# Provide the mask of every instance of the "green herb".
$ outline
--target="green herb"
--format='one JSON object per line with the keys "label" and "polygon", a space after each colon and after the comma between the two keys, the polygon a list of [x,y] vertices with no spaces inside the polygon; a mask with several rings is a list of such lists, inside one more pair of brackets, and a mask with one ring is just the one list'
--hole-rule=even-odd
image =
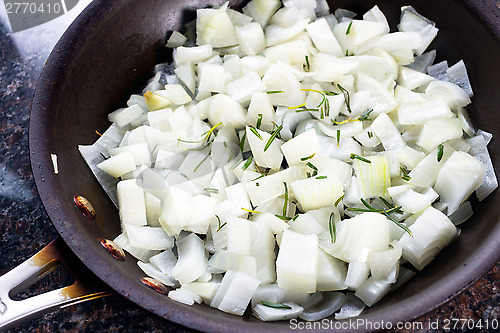
{"label": "green herb", "polygon": [[282,130],[283,126],[281,124],[277,129],[273,131],[271,135],[264,148],[264,152],[268,149],[274,140],[278,135],[281,130]]}
{"label": "green herb", "polygon": [[407,182],[411,180],[411,178],[406,168],[404,167],[400,167],[401,173],[402,171],[402,177],[401,177],[404,181],[408,181]]}
{"label": "green herb", "polygon": [[337,138],[337,147],[339,147],[341,136],[341,132],[339,128],[337,131],[336,140]]}
{"label": "green herb", "polygon": [[317,176],[316,179],[325,179],[328,177],[326,176]]}
{"label": "green herb", "polygon": [[372,139],[370,138],[373,138],[373,133],[370,131],[367,132],[368,138]]}
{"label": "green herb", "polygon": [[257,118],[256,128],[259,129],[260,129],[262,122],[263,114],[258,114],[258,120]]}
{"label": "green herb", "polygon": [[347,48],[345,54],[346,57],[349,56],[349,51]]}
{"label": "green herb", "polygon": [[211,154],[207,154],[198,164],[193,170],[193,173],[197,171],[202,164],[207,160],[210,155]]}
{"label": "green herb", "polygon": [[372,111],[373,113],[373,109],[368,109],[370,110],[365,111],[362,115],[357,118],[360,121],[371,121],[373,120],[367,117],[369,116]]}
{"label": "green herb", "polygon": [[295,112],[303,112],[310,111],[314,112],[321,111],[317,108],[305,108],[301,109],[296,109]]}
{"label": "green herb", "polygon": [[367,209],[361,208],[348,208],[346,209],[350,211],[361,212],[374,212],[383,214],[385,216],[392,221],[399,227],[403,229],[404,231],[408,232],[409,235],[413,237],[413,236],[410,230],[403,224],[395,219],[389,214],[396,213],[402,213],[401,208],[403,207],[399,206],[394,206],[391,203],[387,202],[388,205],[393,207],[390,208],[385,210],[383,209],[377,209],[373,207],[367,202],[362,198],[360,200],[366,208]]}
{"label": "green herb", "polygon": [[337,199],[335,203],[334,204],[335,207],[339,206],[338,205],[342,200],[345,196],[345,194],[343,195]]}
{"label": "green herb", "polygon": [[202,134],[202,136],[206,134],[206,135],[205,139],[208,143],[210,136],[218,126],[222,125],[222,122],[220,122],[218,123],[211,128],[211,129],[206,132]]}
{"label": "green herb", "polygon": [[262,137],[254,127],[249,127],[250,131],[256,135],[260,140],[264,140],[263,139]]}
{"label": "green herb", "polygon": [[204,191],[211,193],[217,194],[219,193],[218,189],[214,188],[204,188]]}
{"label": "green herb", "polygon": [[245,142],[247,133],[245,130],[241,138],[240,145],[240,149],[241,153],[243,153]]}
{"label": "green herb", "polygon": [[311,174],[308,173],[309,177],[308,178],[316,176],[318,174],[318,170],[317,167],[310,162],[307,162],[306,165],[307,166],[312,169],[313,169],[313,173]]}
{"label": "green herb", "polygon": [[315,153],[312,154],[312,155],[305,157],[304,157],[299,160],[304,161],[311,159],[315,156]]}
{"label": "green herb", "polygon": [[357,159],[364,162],[369,163],[371,163],[371,161],[367,159],[356,154],[352,153],[350,156],[351,159]]}
{"label": "green herb", "polygon": [[283,93],[285,92],[280,90],[277,90],[273,91],[268,91],[265,93],[270,94],[274,94]]}
{"label": "green herb", "polygon": [[262,174],[261,175],[251,180],[252,181],[258,180],[259,179],[265,176],[266,175]]}
{"label": "green herb", "polygon": [[253,157],[252,156],[248,158],[243,166],[243,170],[245,170],[249,167],[253,160]]}
{"label": "green herb", "polygon": [[350,105],[350,95],[348,91],[343,87],[339,84],[337,84],[338,89],[343,93],[346,105],[347,110],[349,113],[353,113],[352,112]]}
{"label": "green herb", "polygon": [[305,59],[306,65],[305,69],[308,73],[310,70],[310,65],[309,58],[306,54]]}
{"label": "green herb", "polygon": [[331,242],[334,243],[336,242],[336,229],[334,213],[333,211],[330,215],[329,220],[329,229],[331,238]]}
{"label": "green herb", "polygon": [[247,212],[254,214],[261,214],[261,212],[259,211],[250,210],[243,207],[241,207],[241,209]]}
{"label": "green herb", "polygon": [[292,220],[292,218],[282,215],[276,214],[275,216],[283,220],[287,221]]}
{"label": "green herb", "polygon": [[268,307],[279,309],[293,309],[290,306],[282,303],[269,302],[265,301],[261,301],[261,304]]}
{"label": "green herb", "polygon": [[286,182],[283,182],[285,191],[284,196],[283,212],[283,216],[287,216],[286,215],[288,208],[288,190]]}
{"label": "green herb", "polygon": [[239,161],[232,166],[229,170],[233,170],[239,165],[243,162],[243,159],[240,159]]}
{"label": "green herb", "polygon": [[218,229],[215,231],[217,232],[223,228],[227,223],[226,221],[225,223],[221,225],[221,221],[219,217],[217,216],[219,215],[215,215],[216,219],[217,217],[218,223]]}
{"label": "green herb", "polygon": [[441,143],[438,147],[437,157],[437,161],[440,162],[443,156],[444,149],[444,145],[442,144]]}
{"label": "green herb", "polygon": [[351,21],[348,26],[347,30],[346,31],[346,35],[349,35],[351,30],[352,24],[353,26],[353,21]]}

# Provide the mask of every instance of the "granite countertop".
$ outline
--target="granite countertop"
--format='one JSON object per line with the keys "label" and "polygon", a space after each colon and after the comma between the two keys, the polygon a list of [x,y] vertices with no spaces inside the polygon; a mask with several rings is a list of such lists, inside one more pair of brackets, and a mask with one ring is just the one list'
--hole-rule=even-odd
{"label": "granite countertop", "polygon": [[[36,84],[44,63],[56,41],[76,16],[92,0],[80,0],[76,6],[66,14],[41,26],[14,33],[10,29],[4,7],[0,5],[0,263],[0,276],[40,250],[58,235],[48,218],[36,191],[29,160],[28,129],[30,107]],[[120,296],[114,295],[108,297],[74,305],[23,324],[11,332],[23,331],[38,332],[63,331],[152,332],[168,331],[185,332],[188,331],[143,309]],[[500,261],[486,275],[456,297],[433,311],[415,320],[424,323],[457,319],[489,320],[491,322],[500,318]],[[53,278],[39,282],[37,288],[54,288],[68,280],[63,273],[56,273]],[[436,331],[427,325],[423,331]]]}

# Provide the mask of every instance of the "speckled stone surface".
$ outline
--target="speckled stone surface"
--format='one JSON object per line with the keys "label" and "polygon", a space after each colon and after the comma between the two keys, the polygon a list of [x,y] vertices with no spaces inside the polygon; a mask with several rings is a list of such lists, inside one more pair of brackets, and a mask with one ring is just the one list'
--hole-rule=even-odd
{"label": "speckled stone surface", "polygon": [[[60,35],[79,12],[91,1],[81,0],[77,6],[67,14],[42,26],[13,34],[9,28],[3,6],[0,10],[0,275],[27,259],[56,237],[57,233],[45,213],[35,187],[29,162],[28,129],[30,106],[38,77],[45,61]],[[115,295],[109,297],[75,305],[22,324],[11,332],[161,332],[184,332],[188,331],[144,310],[120,296]],[[482,320],[483,327],[480,331],[486,331],[486,322],[499,324],[500,316],[500,263],[496,264],[486,275],[459,295],[433,311],[415,320],[411,328],[399,331],[404,332],[439,332],[444,330],[446,322],[450,321],[449,329],[456,325],[458,319],[478,321]],[[40,281],[38,286],[49,289],[60,285],[56,284],[65,279],[63,274],[56,274],[54,279]],[[460,322],[454,331],[466,331],[468,322],[463,329]]]}

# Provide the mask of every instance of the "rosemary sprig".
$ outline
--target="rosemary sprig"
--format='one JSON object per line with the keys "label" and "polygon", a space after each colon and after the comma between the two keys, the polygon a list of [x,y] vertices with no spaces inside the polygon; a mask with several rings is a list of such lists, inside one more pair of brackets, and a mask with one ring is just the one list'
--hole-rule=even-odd
{"label": "rosemary sprig", "polygon": [[[347,210],[357,212],[374,212],[383,214],[385,216],[393,222],[399,227],[406,231],[409,235],[413,237],[413,236],[410,230],[403,224],[395,219],[389,214],[396,213],[402,213],[401,208],[403,207],[399,206],[395,206],[388,209],[379,209],[375,208],[369,204],[362,197],[360,200],[366,208],[367,209],[361,208],[347,208]],[[391,203],[386,202],[391,206],[394,206],[390,204]]]}
{"label": "rosemary sprig", "polygon": [[353,22],[352,20],[349,24],[345,34],[348,35],[350,34],[353,23]]}
{"label": "rosemary sprig", "polygon": [[336,229],[334,213],[333,211],[330,215],[329,220],[329,228],[331,240],[332,244],[336,242]]}
{"label": "rosemary sprig", "polygon": [[273,91],[268,91],[265,93],[269,94],[273,94],[284,93],[284,91],[280,90],[271,90]]}
{"label": "rosemary sprig", "polygon": [[274,140],[278,135],[281,130],[282,130],[283,126],[281,124],[277,129],[273,131],[271,135],[264,148],[264,152],[268,149]]}
{"label": "rosemary sprig", "polygon": [[283,212],[283,216],[286,216],[288,208],[288,192],[287,183],[285,182],[283,182],[285,191],[284,196]]}
{"label": "rosemary sprig", "polygon": [[371,163],[371,161],[367,159],[356,154],[352,153],[350,156],[351,159],[357,159],[366,163]]}
{"label": "rosemary sprig", "polygon": [[352,112],[350,105],[350,95],[348,91],[343,87],[339,84],[337,84],[338,89],[343,93],[346,105],[347,110],[349,113],[353,113]]}
{"label": "rosemary sprig", "polygon": [[373,138],[373,132],[369,131],[367,132],[368,138],[372,139],[370,138]]}
{"label": "rosemary sprig", "polygon": [[262,122],[263,114],[259,113],[258,116],[256,126],[257,129],[260,129]]}
{"label": "rosemary sprig", "polygon": [[262,137],[254,127],[250,126],[249,128],[251,132],[255,134],[260,140],[264,140],[263,139]]}
{"label": "rosemary sprig", "polygon": [[290,306],[282,303],[278,303],[265,301],[261,301],[261,304],[265,306],[277,309],[292,309]]}
{"label": "rosemary sprig", "polygon": [[437,161],[440,162],[443,156],[444,150],[444,146],[445,145],[441,144],[436,148],[438,148],[437,157]]}

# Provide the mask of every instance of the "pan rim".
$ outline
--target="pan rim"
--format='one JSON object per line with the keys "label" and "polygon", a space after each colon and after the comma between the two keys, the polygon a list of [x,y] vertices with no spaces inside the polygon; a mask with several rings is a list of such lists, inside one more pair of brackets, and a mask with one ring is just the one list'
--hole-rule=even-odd
{"label": "pan rim", "polygon": [[[57,205],[47,205],[56,198],[48,189],[55,181],[52,177],[40,175],[38,168],[51,169],[51,162],[46,158],[51,154],[47,149],[46,124],[39,119],[51,106],[51,91],[57,83],[57,78],[69,62],[79,35],[90,31],[94,25],[88,22],[98,22],[105,19],[119,8],[132,0],[94,0],[70,26],[53,49],[38,81],[32,105],[29,130],[30,159],[37,189],[48,216],[63,239],[85,265],[110,287],[136,304],[170,321],[198,330],[233,332],[256,331],[254,323],[228,317],[227,321],[221,322],[200,311],[169,300],[161,307],[153,307],[140,296],[145,293],[141,287],[124,278],[118,279],[114,276],[112,280],[106,272],[113,270],[112,266],[98,260],[101,254],[84,245],[87,239],[82,235],[67,236],[75,231],[70,224],[63,222],[69,216]],[[445,279],[437,282],[427,289],[426,298],[415,295],[382,311],[371,311],[365,319],[373,322],[388,321],[392,322],[409,321],[438,307],[469,286],[487,272],[500,258],[500,225],[497,221],[497,225],[482,245],[467,259],[466,266],[457,268],[460,272],[460,278],[451,282]],[[500,41],[500,27],[497,9],[492,2],[477,0],[461,0],[463,4],[476,15],[482,18],[483,22],[496,39]],[[281,327],[276,327],[278,331],[285,330]]]}

